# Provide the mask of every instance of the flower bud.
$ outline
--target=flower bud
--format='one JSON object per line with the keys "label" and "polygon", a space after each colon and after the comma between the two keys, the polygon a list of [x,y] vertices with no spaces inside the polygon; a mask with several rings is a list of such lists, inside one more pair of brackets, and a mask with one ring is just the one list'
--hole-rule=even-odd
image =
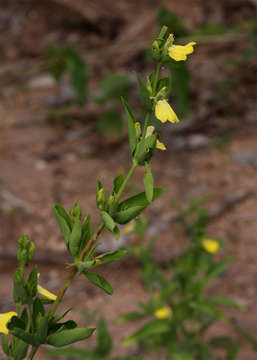
{"label": "flower bud", "polygon": [[30,241],[27,235],[25,235],[18,240],[19,245],[17,254],[17,258],[19,262],[22,267],[26,266],[32,259],[35,251],[35,247],[34,243]]}
{"label": "flower bud", "polygon": [[158,41],[156,40],[155,40],[152,45],[152,52],[153,58],[157,61],[159,61],[161,57],[161,52]]}
{"label": "flower bud", "polygon": [[103,210],[105,206],[106,198],[106,196],[103,188],[100,188],[97,193],[96,199],[97,207],[101,210]]}

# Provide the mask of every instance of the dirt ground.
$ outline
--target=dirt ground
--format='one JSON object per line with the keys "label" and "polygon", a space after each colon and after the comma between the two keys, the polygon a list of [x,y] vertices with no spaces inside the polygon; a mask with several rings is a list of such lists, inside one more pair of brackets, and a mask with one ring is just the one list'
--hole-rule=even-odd
{"label": "dirt ground", "polygon": [[[136,38],[139,43],[150,41],[156,27],[154,16],[158,3],[147,1],[137,2],[119,1],[110,11],[110,1],[78,1],[74,7],[66,0],[40,1],[36,5],[31,1],[11,1],[7,4],[2,0],[0,4],[0,81],[1,87],[0,122],[0,312],[10,311],[12,305],[11,280],[16,265],[15,256],[17,238],[27,233],[35,243],[42,284],[55,293],[65,276],[65,262],[69,262],[51,207],[56,201],[69,209],[78,199],[85,214],[90,212],[97,226],[98,218],[95,203],[95,188],[97,179],[101,180],[107,189],[111,187],[112,176],[128,168],[128,144],[123,138],[105,138],[94,128],[95,114],[86,107],[70,113],[78,119],[70,129],[51,121],[49,96],[60,96],[60,90],[45,71],[42,64],[45,45],[49,42],[68,43],[80,50],[90,64],[92,77],[91,82],[92,91],[99,76],[114,69],[136,70],[144,74],[151,72],[151,64],[144,68],[139,50],[111,52],[102,50],[109,46],[122,46]],[[234,37],[201,42],[190,62],[192,81],[191,98],[193,111],[189,118],[175,127],[164,126],[161,139],[167,144],[167,151],[158,153],[153,159],[152,167],[156,185],[165,189],[165,195],[154,202],[146,212],[152,233],[158,233],[156,252],[159,258],[176,253],[188,243],[185,234],[173,219],[177,212],[172,204],[174,200],[186,206],[192,198],[206,197],[205,207],[212,216],[208,230],[209,235],[220,238],[226,245],[219,256],[234,255],[235,259],[223,276],[216,280],[210,291],[231,297],[248,308],[245,312],[231,311],[229,315],[236,318],[251,334],[257,335],[257,188],[256,61],[251,60],[236,67],[223,65],[231,57],[238,59],[249,43],[245,35],[239,34]],[[137,328],[137,323],[117,324],[118,315],[136,308],[136,303],[148,298],[140,278],[139,267],[122,262],[114,266],[106,266],[103,272],[115,288],[115,294],[110,297],[81,279],[75,280],[65,297],[62,307],[76,306],[71,315],[83,325],[88,312],[97,311],[104,315],[115,340],[115,355],[125,354],[128,350],[121,347],[121,340]],[[252,19],[256,5],[254,1],[218,1],[214,7],[210,2],[183,0],[179,2],[167,1],[160,2],[183,17],[189,31],[206,20],[219,21],[228,26]],[[248,344],[235,335],[241,345],[239,360],[255,360],[256,355]],[[113,249],[118,244],[105,230],[99,242],[99,249]],[[141,190],[143,169],[137,169],[131,189]],[[236,78],[237,83],[225,92],[219,86],[223,80]],[[232,330],[217,326],[212,332],[224,334]],[[122,236],[120,247],[129,242],[129,238]],[[37,358],[47,359],[43,349]]]}

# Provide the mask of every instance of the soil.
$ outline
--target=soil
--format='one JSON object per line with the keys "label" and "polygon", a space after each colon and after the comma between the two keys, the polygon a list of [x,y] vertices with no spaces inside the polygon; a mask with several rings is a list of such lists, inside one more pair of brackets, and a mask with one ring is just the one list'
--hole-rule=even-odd
{"label": "soil", "polygon": [[[129,156],[126,136],[109,138],[98,132],[95,125],[97,111],[90,106],[81,108],[69,107],[70,117],[76,119],[70,128],[52,120],[53,108],[46,99],[60,97],[60,85],[56,85],[43,67],[44,50],[47,43],[70,44],[79,50],[90,64],[91,71],[90,90],[94,93],[97,82],[102,75],[114,70],[139,71],[142,75],[150,73],[152,64],[144,65],[142,50],[123,51],[125,44],[135,40],[141,44],[151,41],[153,32],[157,29],[154,18],[157,6],[152,2],[127,2],[123,0],[116,3],[100,0],[94,2],[78,1],[74,7],[65,0],[42,1],[35,4],[31,1],[11,1],[7,3],[1,0],[0,67],[1,96],[0,111],[0,227],[0,313],[12,309],[12,294],[10,284],[16,265],[15,256],[18,238],[27,233],[36,245],[41,284],[55,293],[68,270],[64,266],[69,261],[52,210],[52,204],[60,203],[69,210],[78,200],[85,214],[91,213],[96,226],[99,221],[95,200],[95,186],[99,178],[109,190],[114,175],[128,170]],[[233,255],[235,259],[226,272],[213,283],[210,292],[229,296],[246,306],[246,312],[228,311],[228,315],[236,318],[243,327],[253,335],[257,336],[257,250],[257,165],[256,62],[252,57],[246,64],[242,59],[242,53],[252,44],[244,32],[225,40],[221,37],[200,43],[189,63],[192,79],[190,117],[176,127],[162,126],[161,138],[167,146],[167,152],[158,152],[151,163],[156,185],[165,189],[165,194],[153,203],[145,213],[150,225],[149,235],[158,233],[155,254],[160,260],[179,252],[187,245],[188,240],[181,226],[172,220],[178,214],[173,201],[187,207],[192,199],[206,198],[204,206],[212,216],[208,228],[208,235],[222,239],[225,245],[220,252],[220,257]],[[137,308],[137,302],[146,300],[148,296],[140,277],[140,265],[123,261],[118,264],[107,266],[101,271],[115,287],[115,294],[110,297],[81,279],[76,279],[68,290],[61,308],[74,307],[70,316],[82,324],[89,320],[90,311],[104,316],[115,341],[115,356],[127,353],[128,349],[121,347],[121,340],[138,327],[138,323],[117,324],[118,315]],[[221,22],[228,27],[251,20],[256,6],[255,1],[217,1],[215,6],[203,1],[182,0],[173,4],[168,1],[160,2],[183,17],[189,31],[205,21]],[[104,231],[99,241],[99,251],[129,245],[131,237],[124,235],[118,244],[108,232]],[[241,346],[239,360],[255,360],[257,355],[246,342],[234,334]],[[142,189],[142,176],[145,170],[141,167],[133,177],[129,192]],[[223,326],[211,329],[216,334],[226,334],[232,330]],[[103,50],[114,45],[123,48],[114,54]],[[47,359],[43,348],[37,359]],[[237,65],[227,64],[232,58],[238,61]],[[114,6],[110,12],[110,2]],[[231,78],[237,82],[230,84]]]}

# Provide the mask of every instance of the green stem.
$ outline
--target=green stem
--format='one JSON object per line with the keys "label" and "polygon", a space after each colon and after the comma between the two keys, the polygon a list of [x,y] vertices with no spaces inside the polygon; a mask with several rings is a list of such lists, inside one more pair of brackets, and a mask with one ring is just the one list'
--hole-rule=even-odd
{"label": "green stem", "polygon": [[159,77],[159,75],[161,67],[161,65],[163,64],[159,63],[158,62],[157,67],[155,71],[155,76],[153,84],[153,94],[156,95],[155,93]]}
{"label": "green stem", "polygon": [[127,184],[134,172],[137,166],[137,163],[135,162],[134,161],[129,171],[120,188],[117,194],[116,199],[116,201],[117,203],[120,198]]}

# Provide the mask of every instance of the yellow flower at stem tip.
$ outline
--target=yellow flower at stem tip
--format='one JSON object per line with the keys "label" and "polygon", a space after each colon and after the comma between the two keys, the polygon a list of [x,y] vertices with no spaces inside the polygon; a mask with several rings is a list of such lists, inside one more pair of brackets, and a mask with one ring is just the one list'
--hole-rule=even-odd
{"label": "yellow flower at stem tip", "polygon": [[168,39],[168,43],[170,43],[170,46],[168,46],[168,53],[170,57],[176,61],[183,61],[187,60],[187,56],[192,53],[193,53],[194,49],[194,47],[192,46],[196,45],[196,42],[192,41],[185,45],[173,45],[174,37],[173,33],[172,35],[171,33]]}
{"label": "yellow flower at stem tip", "polygon": [[155,311],[154,316],[159,319],[167,319],[171,317],[172,315],[172,311],[170,307],[166,306],[165,307],[159,308],[159,309]]}
{"label": "yellow flower at stem tip", "polygon": [[6,325],[10,319],[14,316],[17,316],[17,313],[12,311],[13,312],[9,312],[1,314],[0,315],[0,333],[8,334],[8,327],[7,329]]}
{"label": "yellow flower at stem tip", "polygon": [[177,116],[169,104],[166,100],[158,100],[155,106],[155,115],[157,119],[164,123],[168,120],[169,121],[172,123],[178,123],[179,121],[178,117]]}
{"label": "yellow flower at stem tip", "polygon": [[206,238],[202,241],[202,247],[208,252],[214,254],[218,251],[220,247],[220,243],[217,240]]}

